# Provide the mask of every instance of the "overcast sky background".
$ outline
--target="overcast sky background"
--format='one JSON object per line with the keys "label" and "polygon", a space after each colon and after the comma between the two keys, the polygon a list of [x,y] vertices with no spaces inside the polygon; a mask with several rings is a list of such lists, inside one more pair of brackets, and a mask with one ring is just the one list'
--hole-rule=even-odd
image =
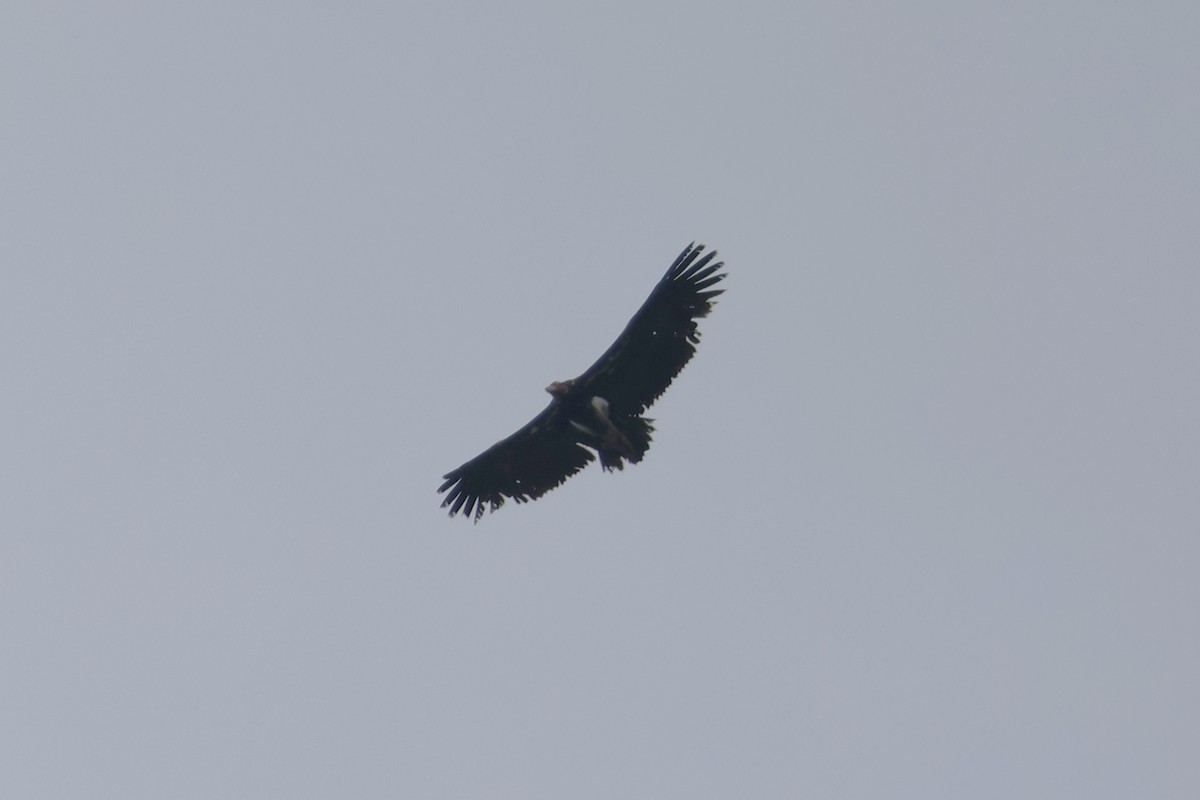
{"label": "overcast sky background", "polygon": [[[1193,3],[211,3],[5,4],[0,14],[0,750],[0,795],[9,798],[1194,798],[1200,795],[1200,8]],[[594,466],[532,505],[509,505],[476,525],[446,518],[434,491],[442,474],[519,427],[546,404],[545,384],[578,374],[610,343],[681,248],[694,238],[719,249],[730,273],[696,358],[656,407],[656,443],[643,464],[612,476]]]}

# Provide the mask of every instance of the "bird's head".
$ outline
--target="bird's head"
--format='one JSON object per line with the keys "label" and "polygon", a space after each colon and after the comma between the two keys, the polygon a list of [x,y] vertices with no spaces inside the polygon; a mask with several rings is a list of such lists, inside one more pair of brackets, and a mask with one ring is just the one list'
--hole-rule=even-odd
{"label": "bird's head", "polygon": [[544,389],[555,398],[560,398],[565,397],[572,387],[573,380],[565,381],[553,381]]}

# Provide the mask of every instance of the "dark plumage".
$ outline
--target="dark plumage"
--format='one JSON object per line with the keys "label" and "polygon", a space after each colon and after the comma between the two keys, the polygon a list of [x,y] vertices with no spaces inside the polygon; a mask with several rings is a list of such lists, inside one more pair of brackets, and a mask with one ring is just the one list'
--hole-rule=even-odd
{"label": "dark plumage", "polygon": [[478,521],[486,508],[496,511],[509,497],[520,503],[536,499],[565,481],[598,456],[604,470],[622,469],[625,462],[638,463],[649,449],[653,427],[641,414],[663,393],[693,355],[700,336],[696,320],[708,315],[720,290],[710,288],[724,278],[714,250],[703,255],[704,246],[692,244],[680,254],[617,339],[597,361],[576,379],[551,383],[546,389],[553,397],[548,407],[520,430],[444,476],[445,480],[437,492],[449,492],[441,505],[453,516],[459,512]]}

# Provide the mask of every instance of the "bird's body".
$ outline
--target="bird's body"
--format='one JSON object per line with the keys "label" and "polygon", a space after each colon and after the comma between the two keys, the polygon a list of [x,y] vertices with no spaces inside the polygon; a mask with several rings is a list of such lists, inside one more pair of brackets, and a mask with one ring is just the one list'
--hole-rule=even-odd
{"label": "bird's body", "polygon": [[664,391],[691,358],[699,338],[696,320],[707,315],[721,290],[708,289],[725,277],[717,272],[723,265],[713,262],[715,251],[700,256],[705,247],[692,245],[681,253],[615,342],[588,370],[575,379],[554,382],[545,388],[553,397],[548,407],[524,427],[446,475],[439,492],[449,491],[442,505],[449,508],[451,516],[461,512],[478,520],[486,508],[496,511],[508,497],[518,502],[532,501],[557,486],[591,462],[595,451],[604,470],[622,470],[625,462],[638,463],[650,447],[652,423],[641,415]]}

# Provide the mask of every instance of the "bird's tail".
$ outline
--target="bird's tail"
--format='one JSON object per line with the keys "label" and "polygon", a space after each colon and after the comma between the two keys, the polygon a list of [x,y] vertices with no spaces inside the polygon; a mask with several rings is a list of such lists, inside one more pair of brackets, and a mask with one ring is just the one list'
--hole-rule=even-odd
{"label": "bird's tail", "polygon": [[635,416],[618,421],[614,420],[607,428],[602,446],[598,448],[599,459],[604,470],[622,470],[625,461],[638,464],[649,448],[653,429],[652,420]]}

